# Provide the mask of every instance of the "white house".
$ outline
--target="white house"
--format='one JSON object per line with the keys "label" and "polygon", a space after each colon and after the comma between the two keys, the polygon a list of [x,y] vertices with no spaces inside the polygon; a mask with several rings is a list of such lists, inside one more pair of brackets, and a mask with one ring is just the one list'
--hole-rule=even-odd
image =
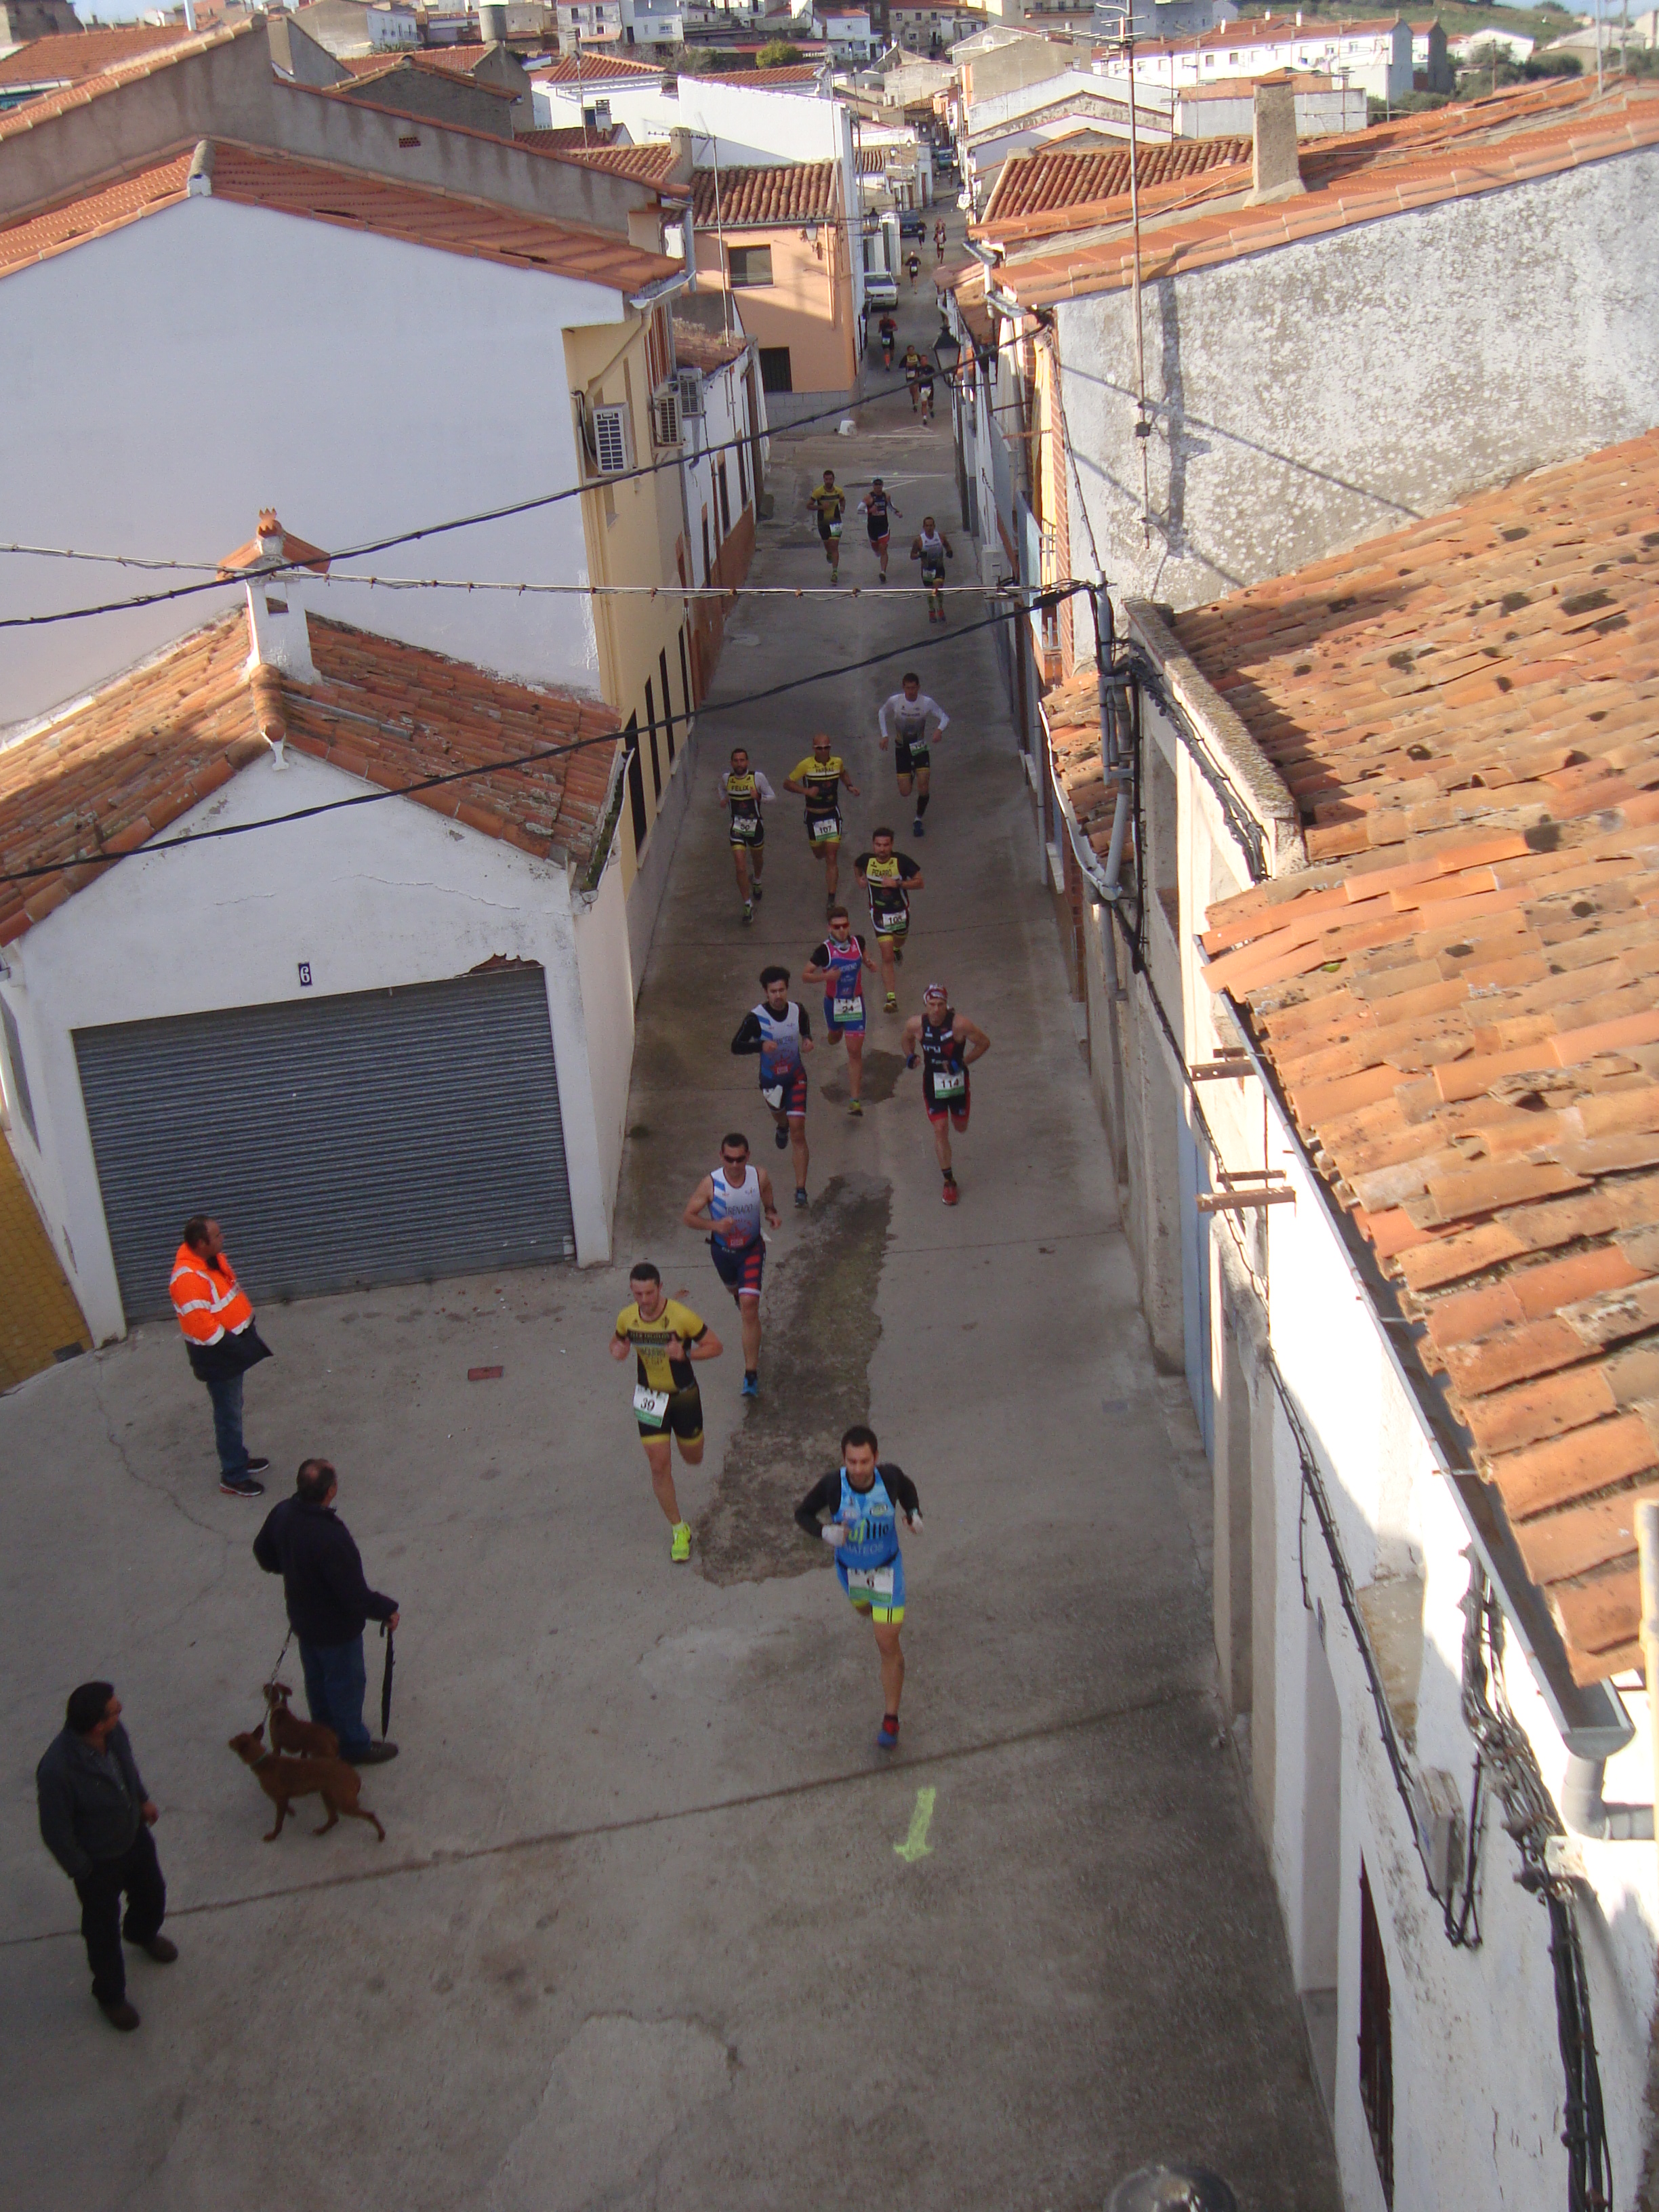
{"label": "white house", "polygon": [[[6,889],[0,919],[0,1062],[10,1143],[96,1341],[167,1311],[167,1262],[181,1219],[204,1206],[221,1215],[256,1299],[547,1261],[606,1259],[626,1106],[633,997],[617,830],[617,716],[591,696],[519,683],[305,610],[321,578],[258,571],[314,556],[269,514],[228,567],[251,568],[246,601],[15,735],[0,755],[0,844],[8,863],[42,872]],[[472,773],[510,756],[526,763],[514,772]]]}
{"label": "white house", "polygon": [[[1215,77],[1258,77],[1285,69],[1317,70],[1346,82],[1377,99],[1398,101],[1413,89],[1413,32],[1406,19],[1381,17],[1344,22],[1276,17],[1241,19],[1188,38],[1149,42],[1134,49],[1133,67],[1136,82],[1173,88]],[[1109,80],[1127,76],[1127,64],[1121,56],[1111,56],[1096,65]]]}
{"label": "white house", "polygon": [[836,61],[862,62],[870,58],[873,51],[871,8],[865,6],[814,4],[811,17],[811,36],[827,44]]}
{"label": "white house", "polygon": [[1644,727],[1659,557],[1644,541],[1659,491],[1659,435],[1574,459],[1184,615],[1127,603],[1104,720],[1093,667],[1044,701],[1044,804],[1067,860],[1090,1050],[1155,1346],[1184,1371],[1213,1482],[1213,1625],[1228,1717],[1270,1859],[1349,2206],[1358,2211],[1644,2202],[1656,2133],[1647,2089],[1659,1929],[1650,1688],[1641,1680],[1633,1503],[1657,1493],[1659,1314],[1659,928],[1643,901],[1659,855],[1659,805],[1623,735]]}
{"label": "white house", "polygon": [[590,46],[620,45],[624,42],[623,0],[557,0],[556,13],[560,52],[570,55]]}

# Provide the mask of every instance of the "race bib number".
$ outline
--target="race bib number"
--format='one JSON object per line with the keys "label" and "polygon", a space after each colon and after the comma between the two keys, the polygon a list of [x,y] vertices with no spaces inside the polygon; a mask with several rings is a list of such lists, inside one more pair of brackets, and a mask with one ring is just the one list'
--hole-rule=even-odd
{"label": "race bib number", "polygon": [[635,1389],[633,1399],[634,1410],[641,1425],[659,1429],[664,1425],[670,1397],[669,1392],[653,1389],[643,1384],[637,1384]]}
{"label": "race bib number", "polygon": [[889,911],[875,911],[872,915],[873,927],[878,935],[890,936],[905,933],[908,930],[909,915],[907,909]]}
{"label": "race bib number", "polygon": [[893,1567],[890,1565],[880,1568],[861,1570],[849,1569],[847,1574],[848,1589],[865,1590],[875,1595],[890,1597],[893,1592],[895,1578]]}
{"label": "race bib number", "polygon": [[762,1085],[762,1095],[765,1103],[775,1110],[783,1107],[785,1094],[785,1087],[781,1083],[770,1085]]}
{"label": "race bib number", "polygon": [[922,740],[906,741],[908,756],[913,765],[930,765],[930,752],[928,745]]}
{"label": "race bib number", "polygon": [[834,1018],[838,1025],[861,1019],[864,1011],[861,994],[846,998],[838,998],[834,1000]]}
{"label": "race bib number", "polygon": [[734,836],[746,838],[752,837],[757,833],[760,826],[758,815],[752,813],[733,813],[732,819],[732,830]]}
{"label": "race bib number", "polygon": [[966,1071],[958,1066],[934,1070],[933,1076],[933,1092],[936,1101],[945,1101],[962,1097],[965,1095],[967,1082]]}
{"label": "race bib number", "polygon": [[842,833],[842,823],[838,811],[824,815],[814,817],[809,825],[809,836],[813,843],[832,839],[838,839]]}
{"label": "race bib number", "polygon": [[935,582],[942,581],[945,573],[943,562],[924,559],[922,565],[922,574],[925,581]]}

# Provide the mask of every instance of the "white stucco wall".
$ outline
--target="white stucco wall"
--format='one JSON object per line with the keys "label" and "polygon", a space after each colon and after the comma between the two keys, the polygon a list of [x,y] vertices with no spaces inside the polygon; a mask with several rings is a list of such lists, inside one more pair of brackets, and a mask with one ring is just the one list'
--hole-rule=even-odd
{"label": "white stucco wall", "polygon": [[[1298,1988],[1338,1987],[1335,2137],[1350,2212],[1382,2212],[1382,2197],[1358,2087],[1359,1869],[1364,1861],[1387,1952],[1392,2010],[1396,2206],[1415,2212],[1530,2211],[1565,2202],[1562,2081],[1546,1911],[1512,1880],[1522,1863],[1489,1798],[1480,1860],[1480,1948],[1455,1949],[1446,1940],[1385,1755],[1370,1687],[1311,1504],[1304,1503],[1296,1441],[1264,1370],[1255,1370],[1253,1435],[1271,1439],[1249,1473],[1268,1556],[1256,1569],[1253,1747],[1267,1768],[1254,1776]],[[1389,1355],[1383,1329],[1329,1214],[1328,1199],[1273,1102],[1250,1078],[1202,1085],[1201,1104],[1231,1169],[1279,1168],[1297,1191],[1297,1201],[1240,1217],[1239,1231],[1274,1358],[1320,1461],[1348,1565],[1359,1590],[1421,1578],[1421,1597],[1389,1652],[1406,1667],[1419,1659],[1414,1727],[1401,1723],[1414,1765],[1449,1772],[1468,1808],[1474,1747],[1459,1705],[1468,1534],[1414,1400]],[[1651,1844],[1582,1844],[1591,1883],[1579,1909],[1620,2212],[1637,2206],[1659,1922],[1659,1863]],[[1189,752],[1176,757],[1179,977],[1170,976],[1162,907],[1152,915],[1154,981],[1177,1024],[1189,1066],[1228,1042],[1192,940],[1210,903],[1249,883],[1243,857]],[[1526,1659],[1510,1638],[1505,1683],[1553,1793],[1560,1791],[1567,1752]],[[1318,1608],[1323,1607],[1322,1650],[1341,1713],[1339,1770],[1310,1755],[1310,1683],[1318,1668]],[[1227,1227],[1212,1225],[1208,1371],[1217,1394],[1238,1347],[1225,1340],[1220,1270]],[[1641,1733],[1607,1773],[1608,1800],[1651,1801],[1651,1774]],[[1334,1956],[1320,1936],[1320,1898],[1333,1840],[1340,1915]],[[1140,1006],[1143,1050],[1157,1048],[1153,1016]],[[1162,716],[1149,715],[1149,735],[1167,741]]]}
{"label": "white stucco wall", "polygon": [[[562,330],[619,321],[623,301],[614,290],[221,200],[198,198],[4,277],[0,293],[0,385],[18,400],[5,465],[6,537],[14,542],[210,562],[250,539],[260,507],[275,505],[287,529],[331,550],[575,484],[579,477]],[[599,691],[599,665],[586,599],[379,590],[336,579],[311,591],[317,611],[523,678]],[[234,602],[234,587],[146,610],[9,635],[0,672],[0,731],[80,693]],[[588,574],[577,501],[377,555],[362,570],[386,575],[584,584]],[[0,604],[12,614],[97,604],[198,580],[99,565],[0,557]]]}
{"label": "white stucco wall", "polygon": [[[1188,608],[1445,508],[1476,489],[1645,431],[1659,422],[1659,289],[1652,283],[1649,212],[1659,185],[1659,151],[1645,150],[1595,161],[1573,172],[1408,213],[1146,286],[1143,306],[1149,404],[1152,544],[1142,541],[1132,315],[1127,291],[1061,303],[1056,311],[1073,447],[1103,566],[1116,590]],[[1074,517],[1073,546],[1088,543]]]}
{"label": "white stucco wall", "polygon": [[[591,910],[575,910],[564,866],[542,862],[410,801],[391,799],[298,824],[210,842],[186,854],[137,854],[117,864],[8,949],[1,992],[17,1020],[41,1145],[37,1151],[14,1115],[12,1142],[96,1342],[121,1334],[123,1318],[71,1038],[76,1028],[325,996],[454,978],[497,955],[538,962],[545,971],[579,1264],[607,1260],[632,1047],[632,994],[618,867],[609,868]],[[167,831],[167,839],[352,796],[370,787],[333,768],[291,753],[285,772],[257,762]],[[180,913],[210,957],[190,957],[180,945]],[[300,962],[311,963],[311,990],[298,986]]]}

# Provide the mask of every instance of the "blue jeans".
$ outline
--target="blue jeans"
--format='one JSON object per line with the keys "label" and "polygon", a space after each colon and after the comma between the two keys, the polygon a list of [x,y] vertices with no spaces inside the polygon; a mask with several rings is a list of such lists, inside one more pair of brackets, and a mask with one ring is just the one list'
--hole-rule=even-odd
{"label": "blue jeans", "polygon": [[216,1441],[222,1475],[240,1475],[246,1471],[249,1455],[243,1438],[243,1398],[244,1376],[240,1374],[209,1380],[206,1384],[212,1407]]}
{"label": "blue jeans", "polygon": [[308,1709],[313,1721],[332,1729],[339,1738],[343,1754],[362,1753],[372,1741],[362,1716],[367,1677],[362,1635],[347,1643],[324,1645],[299,1641]]}

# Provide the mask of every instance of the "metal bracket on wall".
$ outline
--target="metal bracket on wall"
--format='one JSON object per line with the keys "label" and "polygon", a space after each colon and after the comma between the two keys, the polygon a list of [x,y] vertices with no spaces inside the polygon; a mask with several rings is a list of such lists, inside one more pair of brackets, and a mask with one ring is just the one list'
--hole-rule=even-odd
{"label": "metal bracket on wall", "polygon": [[1194,1082],[1244,1078],[1254,1072],[1249,1055],[1242,1051],[1194,1064],[1187,1071],[1189,1079]]}
{"label": "metal bracket on wall", "polygon": [[1223,1188],[1218,1191],[1198,1194],[1194,1203],[1200,1213],[1234,1212],[1278,1203],[1296,1202],[1296,1189],[1283,1180],[1283,1170],[1274,1169],[1257,1170],[1218,1170]]}

